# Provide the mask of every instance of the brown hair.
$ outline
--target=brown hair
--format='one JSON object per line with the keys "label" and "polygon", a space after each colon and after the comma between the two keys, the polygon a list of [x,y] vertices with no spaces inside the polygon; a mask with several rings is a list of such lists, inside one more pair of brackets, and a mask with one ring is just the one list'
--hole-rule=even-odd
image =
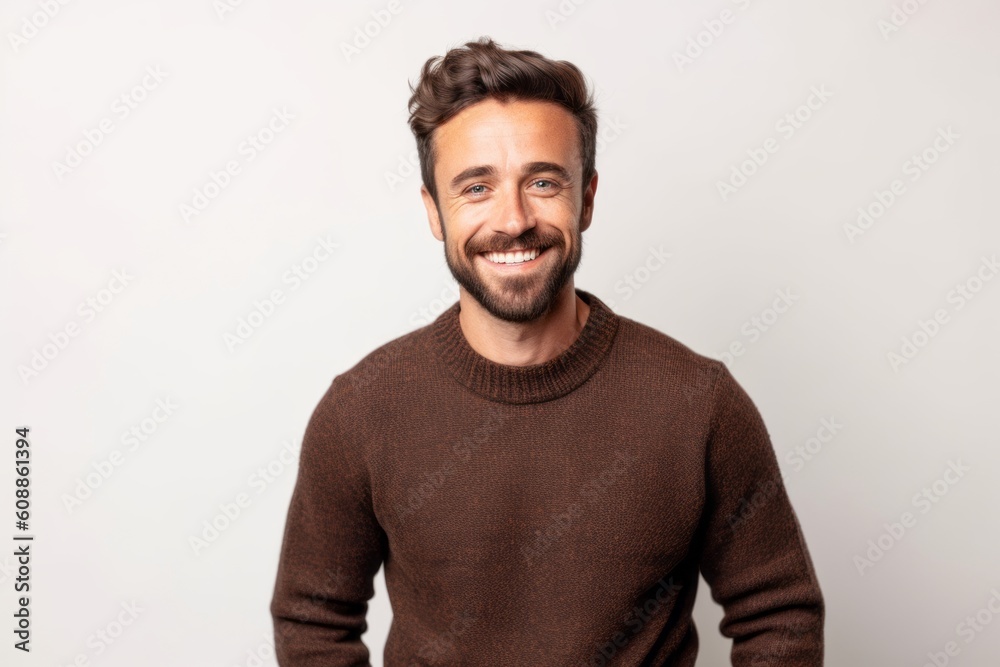
{"label": "brown hair", "polygon": [[501,47],[487,35],[474,42],[468,42],[462,47],[450,49],[445,55],[430,58],[424,64],[416,88],[410,83],[409,124],[416,140],[423,182],[437,204],[437,192],[434,177],[435,156],[432,142],[434,130],[465,108],[487,98],[495,98],[504,103],[510,99],[548,101],[559,104],[572,113],[578,122],[584,188],[595,172],[596,137],[598,120],[593,97],[578,67],[567,61],[553,61],[531,50],[508,50]]}

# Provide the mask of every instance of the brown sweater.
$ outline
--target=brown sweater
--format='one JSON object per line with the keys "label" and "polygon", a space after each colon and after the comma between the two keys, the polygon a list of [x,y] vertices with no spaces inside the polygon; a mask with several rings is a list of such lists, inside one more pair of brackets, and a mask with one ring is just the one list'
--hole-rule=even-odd
{"label": "brown sweater", "polygon": [[732,639],[733,666],[815,667],[823,664],[824,603],[818,581],[759,411],[722,363],[700,355],[655,329],[615,313],[593,294],[576,289],[591,308],[586,325],[572,346],[545,364],[521,367],[498,364],[473,351],[461,331],[458,302],[430,324],[385,344],[335,378],[313,412],[305,432],[272,601],[277,657],[281,667],[340,667],[369,665],[369,650],[361,640],[374,578],[382,564],[394,616],[384,650],[384,667],[420,665],[478,665],[530,667],[694,665],[699,639],[691,617],[700,571],[724,610],[721,633]]}

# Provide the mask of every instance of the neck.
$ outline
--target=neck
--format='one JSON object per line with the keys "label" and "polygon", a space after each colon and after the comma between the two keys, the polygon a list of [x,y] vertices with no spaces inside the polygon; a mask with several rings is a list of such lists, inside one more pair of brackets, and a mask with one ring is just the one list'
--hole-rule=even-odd
{"label": "neck", "polygon": [[[528,350],[519,360],[507,354],[506,363],[489,358],[472,347],[460,321],[463,306],[461,298],[426,328],[436,360],[457,382],[486,399],[509,404],[533,404],[557,399],[577,389],[596,373],[606,357],[610,354],[621,319],[597,297],[587,291],[574,289],[572,296],[580,298],[586,307],[586,313],[576,310],[575,298],[559,303],[545,319],[556,324],[539,334],[535,322],[501,327],[506,336],[491,335],[488,326],[477,342],[480,349],[496,357],[503,357],[492,348]],[[471,329],[487,320],[482,315],[468,320],[473,323]],[[561,346],[553,333],[560,330],[565,336]],[[528,359],[540,360],[544,357],[550,357],[539,363],[517,364]],[[558,347],[566,348],[555,356],[550,355]],[[527,337],[514,336],[520,329]],[[575,330],[577,334],[574,340],[567,340]],[[493,347],[487,350],[484,340]]]}
{"label": "neck", "polygon": [[490,313],[463,288],[460,289],[460,307],[459,320],[462,331],[471,348],[484,357],[498,363],[513,366],[524,366],[543,363],[554,358],[571,346],[583,330],[589,315],[590,307],[576,295],[572,278],[557,295],[549,310],[537,319],[529,322],[510,322],[497,318]]}

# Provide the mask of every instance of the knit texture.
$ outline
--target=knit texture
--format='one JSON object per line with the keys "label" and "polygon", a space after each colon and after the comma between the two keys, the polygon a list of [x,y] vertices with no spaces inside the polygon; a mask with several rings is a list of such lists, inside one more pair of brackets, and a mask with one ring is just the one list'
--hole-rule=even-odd
{"label": "knit texture", "polygon": [[288,512],[272,602],[277,660],[282,667],[369,666],[370,652],[362,639],[375,576],[382,565],[394,616],[384,650],[384,667],[423,665],[690,667],[695,664],[699,638],[691,617],[700,571],[725,614],[718,630],[733,640],[731,658],[734,667],[817,667],[823,664],[824,601],[796,514],[791,506],[765,425],[753,402],[721,362],[699,355],[662,332],[615,313],[595,295],[576,289],[591,309],[581,334],[563,353],[545,363],[519,367],[496,363],[473,350],[461,331],[458,302],[429,324],[385,344],[335,378],[313,412],[304,434],[297,479]]}

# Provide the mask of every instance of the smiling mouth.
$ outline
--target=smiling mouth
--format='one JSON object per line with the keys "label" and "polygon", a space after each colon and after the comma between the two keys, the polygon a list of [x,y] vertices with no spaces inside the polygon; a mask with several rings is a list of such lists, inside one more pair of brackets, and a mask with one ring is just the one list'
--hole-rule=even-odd
{"label": "smiling mouth", "polygon": [[526,264],[534,261],[540,255],[544,253],[545,249],[533,248],[532,249],[504,252],[485,252],[479,254],[491,263],[497,265],[515,265]]}

